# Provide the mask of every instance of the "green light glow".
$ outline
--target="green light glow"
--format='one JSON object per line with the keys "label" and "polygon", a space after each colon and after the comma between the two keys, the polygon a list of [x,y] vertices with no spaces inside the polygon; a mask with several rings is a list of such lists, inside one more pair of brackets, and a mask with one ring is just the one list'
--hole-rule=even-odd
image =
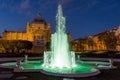
{"label": "green light glow", "polygon": [[[64,67],[65,68],[60,68],[54,67],[56,68],[52,68],[49,66],[44,68],[42,65],[44,63],[41,61],[28,61],[27,63],[25,62],[21,62],[21,66],[23,70],[26,70],[29,69],[27,70],[32,69],[36,70],[34,69],[38,70],[42,69],[46,71],[56,73],[69,74],[76,74],[87,73],[96,72],[97,70],[93,68],[92,67],[87,65],[86,63],[84,64],[83,62],[81,65],[79,61],[76,65],[78,65],[72,68],[68,68]],[[12,63],[7,63],[1,64],[4,66],[14,66],[17,64],[14,62],[10,62]],[[95,64],[94,66],[96,66]]]}
{"label": "green light glow", "polygon": [[45,71],[50,72],[56,73],[69,74],[76,74],[87,73],[96,72],[97,70],[87,65],[81,64],[77,64],[77,66],[72,68],[65,68],[67,67],[63,68],[59,68],[55,67],[57,68],[52,68],[50,67],[44,68]]}

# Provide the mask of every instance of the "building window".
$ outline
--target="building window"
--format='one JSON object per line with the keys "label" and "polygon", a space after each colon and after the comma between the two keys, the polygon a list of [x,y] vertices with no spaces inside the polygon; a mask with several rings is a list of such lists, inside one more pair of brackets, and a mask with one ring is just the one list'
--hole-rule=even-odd
{"label": "building window", "polygon": [[40,29],[40,27],[37,28]]}
{"label": "building window", "polygon": [[44,40],[44,36],[43,37],[42,35],[41,40]]}
{"label": "building window", "polygon": [[36,44],[36,46],[44,46],[44,42],[40,41],[37,41]]}
{"label": "building window", "polygon": [[36,40],[36,36],[34,36],[34,40]]}
{"label": "building window", "polygon": [[40,37],[41,36],[34,36],[34,46],[44,46],[44,36]]}
{"label": "building window", "polygon": [[37,36],[37,39],[40,40],[40,36]]}
{"label": "building window", "polygon": [[40,40],[39,42],[38,40],[37,45],[40,46],[41,44]]}

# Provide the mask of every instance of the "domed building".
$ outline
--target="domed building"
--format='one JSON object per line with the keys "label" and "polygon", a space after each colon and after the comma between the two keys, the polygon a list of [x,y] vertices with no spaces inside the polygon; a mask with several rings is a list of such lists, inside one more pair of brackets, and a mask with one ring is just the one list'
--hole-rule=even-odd
{"label": "domed building", "polygon": [[2,39],[5,40],[27,40],[33,42],[33,46],[34,45],[32,49],[32,52],[38,53],[38,52],[45,50],[45,44],[46,46],[47,42],[50,42],[50,37],[51,33],[50,26],[51,28],[50,24],[47,24],[45,20],[41,18],[41,17],[40,13],[38,13],[36,18],[35,19],[34,18],[32,22],[28,22],[26,27],[26,31],[25,32],[11,31],[6,30],[1,34],[3,35]]}

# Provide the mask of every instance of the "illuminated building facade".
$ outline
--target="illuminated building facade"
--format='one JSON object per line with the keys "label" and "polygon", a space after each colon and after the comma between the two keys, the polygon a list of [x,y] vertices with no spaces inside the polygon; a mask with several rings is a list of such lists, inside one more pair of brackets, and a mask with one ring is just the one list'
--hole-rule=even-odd
{"label": "illuminated building facade", "polygon": [[96,35],[90,36],[86,37],[88,38],[80,39],[82,38],[77,39],[72,42],[72,46],[71,46],[74,51],[101,51],[99,50],[103,51],[107,50],[114,51],[120,51],[120,26],[117,27],[111,30],[108,30],[104,32],[102,32]]}
{"label": "illuminated building facade", "polygon": [[[51,31],[50,28],[51,27],[49,23],[48,25],[45,20],[41,18],[40,13],[39,15],[38,13],[37,18],[35,18],[32,22],[28,22],[26,28],[26,32],[10,31],[5,30],[2,35],[3,35],[2,38],[4,40],[27,40],[33,42],[34,47],[33,48],[33,49],[38,48],[38,49],[40,52],[39,48],[43,50],[45,49],[43,49],[47,42],[50,42]],[[37,51],[36,49],[35,51]]]}

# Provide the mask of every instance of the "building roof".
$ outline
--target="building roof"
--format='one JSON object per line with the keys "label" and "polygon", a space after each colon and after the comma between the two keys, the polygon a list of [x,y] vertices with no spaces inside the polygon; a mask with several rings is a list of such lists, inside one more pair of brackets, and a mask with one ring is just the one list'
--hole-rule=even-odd
{"label": "building roof", "polygon": [[4,32],[9,33],[9,32],[14,33],[27,33],[24,31],[16,31],[4,30]]}
{"label": "building roof", "polygon": [[43,18],[42,20],[41,16],[39,12],[37,15],[37,18],[33,19],[32,23],[39,23],[46,24],[46,22]]}

